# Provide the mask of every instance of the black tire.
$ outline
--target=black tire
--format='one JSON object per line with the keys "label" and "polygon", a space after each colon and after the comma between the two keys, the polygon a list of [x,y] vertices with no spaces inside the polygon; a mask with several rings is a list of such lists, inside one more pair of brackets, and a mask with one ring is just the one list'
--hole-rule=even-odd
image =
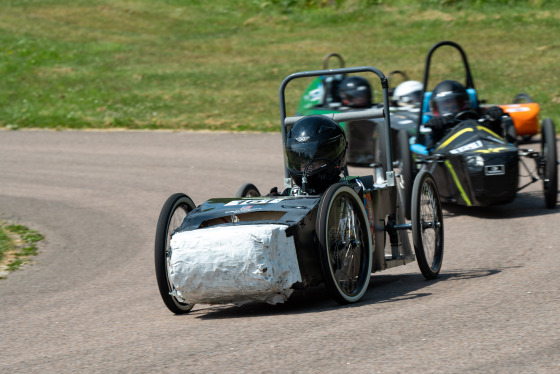
{"label": "black tire", "polygon": [[434,179],[428,171],[422,170],[415,179],[412,195],[412,231],[414,247],[418,264],[421,271],[424,277],[429,280],[437,277],[440,271],[443,259],[444,245],[444,231],[443,218],[438,190]]}
{"label": "black tire", "polygon": [[546,207],[552,209],[556,207],[558,188],[557,155],[555,129],[553,121],[548,118],[543,120],[541,128],[542,163],[543,177],[543,184]]}
{"label": "black tire", "polygon": [[372,242],[367,215],[363,205],[355,191],[346,185],[339,183],[331,186],[326,190],[321,199],[318,210],[316,224],[316,231],[320,245],[319,252],[324,281],[330,295],[340,304],[346,304],[359,301],[368,288],[371,274],[372,262]]}
{"label": "black tire", "polygon": [[398,155],[397,164],[398,172],[401,174],[400,185],[403,195],[402,203],[404,208],[406,219],[411,220],[411,205],[412,189],[414,178],[413,165],[413,161],[410,149],[408,131],[403,129],[399,131],[397,136],[399,153]]}
{"label": "black tire", "polygon": [[523,103],[534,103],[534,101],[532,97],[526,93],[520,93],[516,95],[513,102],[516,104]]}
{"label": "black tire", "polygon": [[173,290],[173,286],[170,281],[168,268],[171,255],[169,245],[171,235],[182,223],[187,214],[196,207],[193,202],[186,194],[178,193],[169,197],[162,208],[157,225],[155,243],[155,265],[156,277],[161,297],[169,310],[176,314],[182,314],[187,313],[193,308],[194,304],[185,303],[174,296],[170,295]]}
{"label": "black tire", "polygon": [[261,196],[261,195],[257,187],[253,184],[249,183],[244,183],[237,192],[235,197],[242,197],[240,198],[247,197],[257,197]]}

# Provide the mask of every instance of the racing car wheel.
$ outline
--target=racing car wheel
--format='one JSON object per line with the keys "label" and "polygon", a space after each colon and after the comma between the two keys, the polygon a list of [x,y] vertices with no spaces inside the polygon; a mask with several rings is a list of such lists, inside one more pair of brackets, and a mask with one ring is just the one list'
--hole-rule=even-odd
{"label": "racing car wheel", "polygon": [[369,223],[365,209],[361,200],[355,191],[345,184],[337,183],[329,187],[322,196],[319,205],[316,223],[316,231],[319,243],[319,255],[325,284],[331,296],[340,304],[346,304],[359,301],[368,288],[371,274],[372,262],[372,240]]}
{"label": "racing car wheel", "polygon": [[171,236],[176,229],[179,228],[187,214],[195,208],[193,201],[186,195],[181,193],[177,193],[168,198],[161,210],[157,225],[155,243],[155,265],[156,277],[160,293],[164,303],[170,311],[176,314],[182,314],[187,313],[193,308],[194,304],[188,304],[177,295],[173,295],[175,290],[170,278],[170,267],[171,253],[170,242]]}
{"label": "racing car wheel", "polygon": [[254,184],[250,183],[244,183],[239,189],[236,194],[236,197],[244,198],[245,197],[257,197],[261,196],[261,195],[258,189]]}
{"label": "racing car wheel", "polygon": [[546,207],[553,210],[556,206],[558,189],[558,167],[556,143],[555,129],[553,121],[547,118],[542,121],[541,136],[541,146],[542,150],[541,157],[543,183]]}
{"label": "racing car wheel", "polygon": [[419,267],[424,277],[429,280],[437,277],[441,268],[443,258],[444,242],[444,235],[443,218],[439,194],[435,180],[427,170],[422,170],[415,179],[412,194],[412,232],[414,249]]}

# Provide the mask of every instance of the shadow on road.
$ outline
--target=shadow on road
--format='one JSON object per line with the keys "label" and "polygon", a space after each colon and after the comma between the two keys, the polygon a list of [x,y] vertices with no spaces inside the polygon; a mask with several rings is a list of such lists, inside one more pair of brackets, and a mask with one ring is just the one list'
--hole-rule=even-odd
{"label": "shadow on road", "polygon": [[509,204],[484,207],[469,207],[450,204],[443,204],[444,214],[444,218],[465,215],[486,219],[506,219],[528,217],[549,215],[559,213],[558,207],[551,209],[546,208],[542,191],[528,191],[518,193],[516,199]]}
{"label": "shadow on road", "polygon": [[372,275],[370,285],[368,290],[360,302],[341,306],[331,299],[325,287],[319,286],[303,291],[295,291],[285,304],[271,305],[264,303],[251,303],[239,307],[230,305],[212,306],[193,310],[189,315],[197,318],[206,319],[237,318],[259,317],[271,315],[285,315],[312,313],[334,310],[341,308],[358,308],[365,305],[381,304],[421,298],[431,295],[431,292],[422,292],[423,289],[439,282],[445,282],[487,277],[500,273],[504,269],[473,269],[469,270],[460,270],[442,273],[436,280],[426,281],[420,273],[389,275]]}

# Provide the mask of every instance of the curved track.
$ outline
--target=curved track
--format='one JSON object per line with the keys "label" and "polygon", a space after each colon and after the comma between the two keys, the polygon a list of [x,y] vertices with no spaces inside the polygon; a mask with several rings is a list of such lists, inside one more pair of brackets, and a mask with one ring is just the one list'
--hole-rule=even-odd
{"label": "curved track", "polygon": [[440,279],[424,282],[416,263],[374,274],[369,289],[360,303],[342,307],[330,300],[322,287],[296,294],[284,305],[255,304],[242,307],[197,305],[190,314],[176,317],[165,308],[158,293],[153,266],[153,244],[158,213],[169,194],[185,191],[198,204],[211,197],[232,197],[244,182],[254,182],[264,194],[273,185],[281,186],[283,176],[280,134],[228,134],[155,132],[1,131],[0,136],[0,219],[22,223],[46,235],[32,264],[0,281],[0,372],[287,372],[331,373],[460,372],[560,372],[560,217],[557,210],[545,210],[540,182],[521,192],[512,204],[486,209],[465,209],[445,205],[445,255]]}

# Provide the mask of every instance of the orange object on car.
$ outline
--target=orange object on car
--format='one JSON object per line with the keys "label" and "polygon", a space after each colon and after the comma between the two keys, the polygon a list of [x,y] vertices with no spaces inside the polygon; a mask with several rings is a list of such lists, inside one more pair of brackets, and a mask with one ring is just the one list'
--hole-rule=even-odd
{"label": "orange object on car", "polygon": [[538,103],[521,103],[517,104],[509,104],[499,105],[513,120],[518,136],[529,135],[534,135],[539,133],[540,129],[538,118],[540,107]]}

